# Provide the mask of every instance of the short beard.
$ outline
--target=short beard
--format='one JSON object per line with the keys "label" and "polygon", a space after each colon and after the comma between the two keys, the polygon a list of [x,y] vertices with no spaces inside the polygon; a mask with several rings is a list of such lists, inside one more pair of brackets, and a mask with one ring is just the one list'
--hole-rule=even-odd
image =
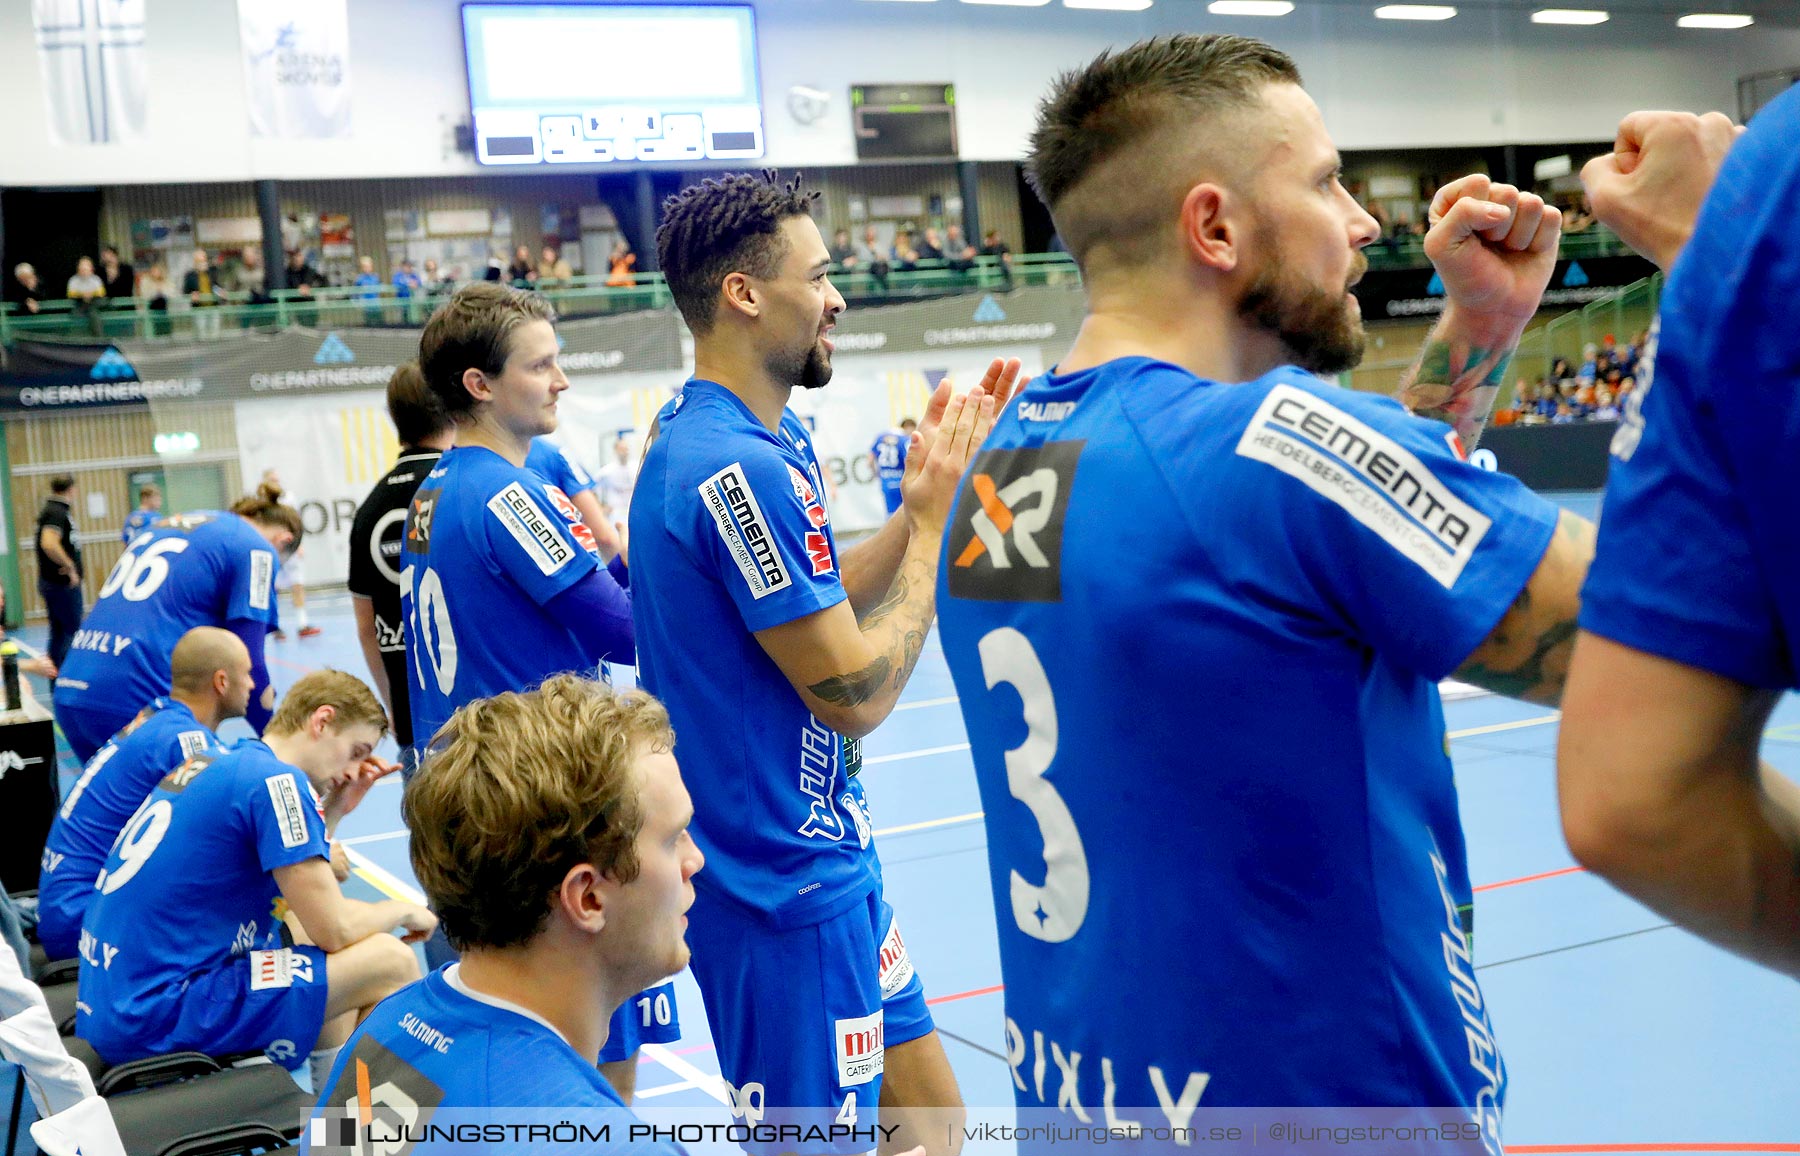
{"label": "short beard", "polygon": [[[1282,271],[1288,266],[1272,232],[1258,237],[1258,248],[1269,255],[1237,306],[1240,316],[1277,338],[1291,363],[1316,375],[1333,375],[1356,367],[1363,358],[1366,340],[1359,313],[1351,314],[1342,295],[1284,277]],[[1353,277],[1366,268],[1366,259],[1358,254]]]}
{"label": "short beard", "polygon": [[777,381],[808,390],[819,389],[829,383],[834,371],[828,355],[816,341],[804,351],[785,351],[770,358],[767,363],[768,372]]}

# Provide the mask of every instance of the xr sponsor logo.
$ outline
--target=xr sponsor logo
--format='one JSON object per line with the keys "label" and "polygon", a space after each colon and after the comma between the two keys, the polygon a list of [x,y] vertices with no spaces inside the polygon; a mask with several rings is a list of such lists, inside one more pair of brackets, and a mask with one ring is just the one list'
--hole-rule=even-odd
{"label": "xr sponsor logo", "polygon": [[992,601],[1059,601],[1063,530],[1076,469],[1085,441],[1053,442],[1037,448],[988,450],[978,458],[952,521],[949,585],[951,596]]}

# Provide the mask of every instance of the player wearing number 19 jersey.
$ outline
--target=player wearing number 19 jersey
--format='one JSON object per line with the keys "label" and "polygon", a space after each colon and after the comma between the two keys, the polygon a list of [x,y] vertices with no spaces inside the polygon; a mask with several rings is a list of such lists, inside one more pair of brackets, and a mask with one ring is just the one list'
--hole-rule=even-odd
{"label": "player wearing number 19 jersey", "polygon": [[[1176,1128],[1206,1107],[1447,1109],[1469,1145],[1407,1150],[1501,1152],[1500,1117],[1508,1080],[1471,956],[1469,874],[1438,681],[1453,672],[1487,687],[1555,702],[1573,628],[1584,528],[1508,476],[1469,466],[1451,428],[1410,415],[1396,400],[1339,388],[1314,377],[1355,365],[1364,339],[1351,285],[1379,228],[1338,182],[1338,155],[1289,58],[1257,40],[1221,35],[1169,37],[1132,46],[1062,78],[1041,108],[1030,171],[1087,276],[1092,310],[1062,368],[1033,383],[996,425],[961,487],[944,546],[939,582],[941,635],[966,722],[985,814],[1005,991],[1007,1056],[1020,1109],[1069,1112],[1111,1127]],[[1459,420],[1493,391],[1553,269],[1558,217],[1530,195],[1471,176],[1439,193],[1428,243],[1451,300],[1407,388]]]}
{"label": "player wearing number 19 jersey", "polygon": [[126,725],[147,704],[171,690],[170,658],[177,643],[190,628],[206,625],[224,627],[241,637],[250,653],[255,686],[245,717],[259,732],[271,716],[272,700],[264,655],[265,636],[278,622],[272,582],[281,556],[296,547],[304,531],[297,511],[274,500],[246,498],[229,511],[201,511],[165,518],[137,537],[113,568],[61,668],[53,694],[57,718],[76,756],[85,764],[109,737]]}

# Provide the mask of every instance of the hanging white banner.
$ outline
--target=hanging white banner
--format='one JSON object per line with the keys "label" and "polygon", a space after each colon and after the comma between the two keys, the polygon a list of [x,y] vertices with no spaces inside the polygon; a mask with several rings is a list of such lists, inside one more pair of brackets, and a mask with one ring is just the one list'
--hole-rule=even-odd
{"label": "hanging white banner", "polygon": [[350,87],[347,0],[237,0],[251,130],[254,136],[282,138],[326,138],[350,136]]}
{"label": "hanging white banner", "polygon": [[145,0],[31,0],[41,70],[43,74],[51,139],[60,145],[118,144],[139,140],[145,135],[148,86],[148,64],[145,46]]}

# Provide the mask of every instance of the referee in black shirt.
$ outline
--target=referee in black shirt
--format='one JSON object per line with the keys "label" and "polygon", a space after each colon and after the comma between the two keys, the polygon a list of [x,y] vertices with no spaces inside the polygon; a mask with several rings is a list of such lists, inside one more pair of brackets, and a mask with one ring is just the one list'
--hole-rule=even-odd
{"label": "referee in black shirt", "polygon": [[62,474],[51,479],[51,494],[38,515],[36,541],[39,592],[49,616],[50,632],[48,656],[60,668],[83,618],[82,555],[76,541],[71,511],[76,483],[72,475]]}
{"label": "referee in black shirt", "polygon": [[[387,405],[401,445],[399,459],[363,501],[353,521],[348,588],[352,594],[358,634],[374,683],[386,705],[400,750],[403,776],[409,780],[415,767],[401,607],[399,561],[405,516],[415,491],[454,440],[454,428],[423,379],[416,361],[398,366],[387,387]],[[416,736],[422,742],[431,736]]]}

